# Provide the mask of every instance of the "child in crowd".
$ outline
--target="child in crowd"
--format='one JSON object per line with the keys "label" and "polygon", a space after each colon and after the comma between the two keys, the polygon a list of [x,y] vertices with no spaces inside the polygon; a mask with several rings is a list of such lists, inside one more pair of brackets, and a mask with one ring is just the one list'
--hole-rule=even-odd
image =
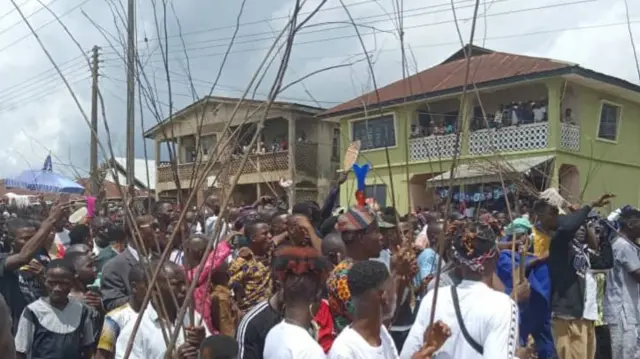
{"label": "child in crowd", "polygon": [[236,340],[232,337],[224,335],[216,335],[205,338],[201,346],[199,352],[199,359],[237,359],[239,350]]}
{"label": "child in crowd", "polygon": [[76,273],[71,264],[66,259],[58,259],[50,261],[45,274],[45,285],[48,295],[40,298],[26,307],[19,321],[18,328],[15,339],[17,358],[22,359],[64,358],[69,359],[88,359],[92,357],[94,341],[93,328],[89,308],[80,302],[69,297],[75,278]]}
{"label": "child in crowd", "polygon": [[212,325],[220,334],[232,337],[235,337],[235,332],[239,319],[239,310],[232,297],[232,292],[228,285],[229,281],[228,267],[228,263],[222,263],[219,267],[212,272],[211,277],[212,286],[211,299],[211,315]]}

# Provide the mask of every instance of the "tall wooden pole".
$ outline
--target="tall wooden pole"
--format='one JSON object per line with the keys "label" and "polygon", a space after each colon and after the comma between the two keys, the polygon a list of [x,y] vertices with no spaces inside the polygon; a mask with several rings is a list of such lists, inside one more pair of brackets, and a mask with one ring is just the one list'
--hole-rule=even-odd
{"label": "tall wooden pole", "polygon": [[100,189],[98,169],[98,94],[99,52],[100,48],[98,46],[94,46],[92,50],[92,66],[91,70],[92,74],[91,109],[91,131],[90,154],[90,185],[91,195],[98,197]]}
{"label": "tall wooden pole", "polygon": [[135,151],[134,131],[135,127],[134,121],[135,119],[135,59],[136,54],[135,4],[135,0],[128,0],[128,17],[127,40],[127,91],[126,138],[126,165],[127,183],[130,196],[134,196],[135,170],[134,171]]}

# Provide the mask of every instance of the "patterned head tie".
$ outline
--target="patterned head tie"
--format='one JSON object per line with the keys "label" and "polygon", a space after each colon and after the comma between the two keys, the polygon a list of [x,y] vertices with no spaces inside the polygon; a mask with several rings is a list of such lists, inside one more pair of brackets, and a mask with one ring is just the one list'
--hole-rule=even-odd
{"label": "patterned head tie", "polygon": [[466,267],[474,272],[483,273],[485,264],[487,260],[496,256],[498,252],[497,245],[497,234],[491,226],[485,223],[479,222],[453,221],[447,228],[447,235],[451,242],[454,261],[458,264]]}
{"label": "patterned head tie", "polygon": [[356,205],[351,207],[339,216],[335,228],[340,232],[350,232],[363,230],[368,228],[372,224],[377,221],[378,217],[369,207]]}
{"label": "patterned head tie", "polygon": [[330,264],[322,255],[318,250],[308,247],[288,246],[284,246],[276,251],[272,264],[273,274],[281,282],[290,276],[297,276],[310,275],[316,277],[321,282],[325,280],[328,276]]}

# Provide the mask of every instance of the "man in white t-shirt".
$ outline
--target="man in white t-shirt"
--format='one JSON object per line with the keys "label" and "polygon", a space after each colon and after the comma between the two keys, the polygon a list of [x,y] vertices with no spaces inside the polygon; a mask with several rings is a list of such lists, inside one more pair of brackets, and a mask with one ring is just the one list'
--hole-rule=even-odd
{"label": "man in white t-shirt", "polygon": [[[506,294],[492,289],[490,285],[493,279],[498,255],[496,240],[497,235],[489,226],[482,223],[458,222],[451,232],[452,258],[461,271],[462,280],[460,284],[439,289],[434,321],[440,320],[451,327],[451,336],[436,353],[436,357],[474,359],[488,358],[495,359],[512,359],[516,354],[517,345],[518,309],[515,302]],[[409,359],[422,348],[424,333],[430,323],[434,291],[429,291],[421,302],[414,324],[403,347],[400,358]]]}
{"label": "man in white t-shirt", "polygon": [[354,315],[353,322],[341,332],[334,342],[329,353],[329,359],[368,359],[372,358],[389,359],[395,359],[398,355],[393,339],[384,325],[383,320],[392,318],[396,305],[396,294],[394,290],[392,278],[387,269],[381,262],[369,260],[354,264],[348,274],[348,284],[354,308]]}
{"label": "man in white t-shirt", "polygon": [[[354,315],[353,322],[341,332],[334,342],[328,355],[328,359],[395,359],[400,358],[393,339],[383,323],[392,319],[396,305],[396,295],[393,280],[389,272],[380,262],[369,260],[354,264],[348,274],[348,285],[354,307]],[[412,355],[412,359],[418,358],[423,359],[429,358],[444,343],[440,342],[433,346],[424,345]],[[443,335],[441,339],[445,340],[449,335]]]}

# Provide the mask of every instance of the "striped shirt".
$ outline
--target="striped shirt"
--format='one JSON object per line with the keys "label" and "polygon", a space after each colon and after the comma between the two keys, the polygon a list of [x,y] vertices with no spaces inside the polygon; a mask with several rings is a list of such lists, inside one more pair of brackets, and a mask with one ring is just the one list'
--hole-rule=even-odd
{"label": "striped shirt", "polygon": [[263,351],[267,334],[272,328],[282,320],[282,315],[269,305],[269,301],[265,300],[255,306],[245,314],[240,322],[235,336],[239,346],[239,359],[263,359]]}

